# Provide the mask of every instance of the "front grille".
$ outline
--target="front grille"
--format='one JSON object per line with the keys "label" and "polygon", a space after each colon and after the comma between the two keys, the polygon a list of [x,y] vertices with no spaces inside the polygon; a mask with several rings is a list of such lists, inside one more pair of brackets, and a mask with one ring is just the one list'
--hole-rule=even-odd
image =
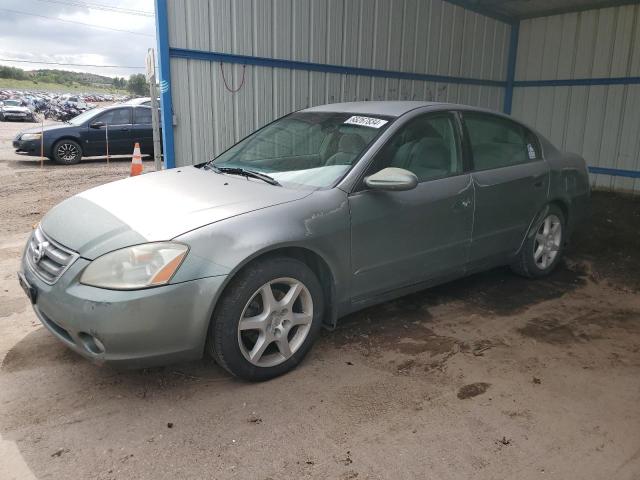
{"label": "front grille", "polygon": [[64,247],[45,235],[39,225],[33,232],[28,243],[25,254],[27,262],[33,271],[40,279],[49,284],[54,284],[79,256],[77,253]]}

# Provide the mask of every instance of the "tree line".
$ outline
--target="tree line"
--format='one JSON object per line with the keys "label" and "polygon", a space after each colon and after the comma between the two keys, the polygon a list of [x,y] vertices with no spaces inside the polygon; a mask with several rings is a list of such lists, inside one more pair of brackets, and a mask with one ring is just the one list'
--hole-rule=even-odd
{"label": "tree line", "polygon": [[0,65],[0,78],[20,80],[29,80],[35,83],[50,83],[70,86],[76,84],[90,87],[94,86],[111,87],[123,90],[127,90],[133,94],[145,96],[149,94],[149,87],[143,74],[134,74],[130,76],[128,80],[123,77],[110,77],[84,72],[74,72],[62,70],[46,69],[27,71],[20,68]]}

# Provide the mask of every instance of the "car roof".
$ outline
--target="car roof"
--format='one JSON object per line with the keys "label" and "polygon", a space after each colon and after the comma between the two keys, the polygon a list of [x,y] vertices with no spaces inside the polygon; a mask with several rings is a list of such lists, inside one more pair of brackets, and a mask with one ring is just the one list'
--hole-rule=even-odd
{"label": "car roof", "polygon": [[327,104],[309,108],[302,111],[317,112],[336,112],[355,113],[398,117],[414,109],[424,107],[442,107],[450,104],[439,102],[411,101],[363,101],[361,102],[350,102]]}
{"label": "car roof", "polygon": [[123,103],[133,105],[138,105],[145,102],[149,101],[152,99],[149,97],[139,97],[137,98],[131,99]]}
{"label": "car roof", "polygon": [[490,113],[501,116],[505,116],[504,114],[491,110],[459,104],[442,102],[414,101],[362,101],[360,102],[349,102],[328,104],[312,107],[302,110],[305,112],[339,112],[348,113],[399,117],[415,109],[429,107],[434,110],[467,110]]}
{"label": "car roof", "polygon": [[143,105],[124,103],[118,103],[120,104],[115,104],[102,107],[98,107],[98,108],[102,108],[104,111],[119,108],[134,108],[151,109],[151,107],[147,105]]}

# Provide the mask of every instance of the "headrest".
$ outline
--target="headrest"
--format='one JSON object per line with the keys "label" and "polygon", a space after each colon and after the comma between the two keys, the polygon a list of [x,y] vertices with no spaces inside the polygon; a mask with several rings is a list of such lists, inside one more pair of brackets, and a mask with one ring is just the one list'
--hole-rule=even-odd
{"label": "headrest", "polygon": [[338,147],[338,151],[348,153],[357,154],[361,152],[366,146],[364,141],[359,135],[355,134],[344,134],[339,141]]}

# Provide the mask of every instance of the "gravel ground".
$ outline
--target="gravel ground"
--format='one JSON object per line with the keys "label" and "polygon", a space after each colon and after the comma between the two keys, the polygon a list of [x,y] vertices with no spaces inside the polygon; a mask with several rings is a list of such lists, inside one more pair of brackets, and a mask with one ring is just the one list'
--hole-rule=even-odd
{"label": "gravel ground", "polygon": [[31,227],[52,205],[81,190],[126,176],[129,161],[86,160],[74,167],[62,167],[13,154],[9,141],[22,126],[0,122],[0,196],[2,200],[0,254],[0,479],[284,479],[318,478],[347,479],[498,479],[640,479],[640,254],[637,247],[640,219],[639,200],[600,192],[594,195],[594,223],[577,234],[565,264],[546,281],[525,281],[503,268],[480,274],[369,309],[342,319],[336,332],[324,332],[311,354],[296,371],[267,383],[249,384],[231,378],[209,360],[147,370],[125,372],[96,367],[70,352],[40,326],[16,280],[20,252]]}

